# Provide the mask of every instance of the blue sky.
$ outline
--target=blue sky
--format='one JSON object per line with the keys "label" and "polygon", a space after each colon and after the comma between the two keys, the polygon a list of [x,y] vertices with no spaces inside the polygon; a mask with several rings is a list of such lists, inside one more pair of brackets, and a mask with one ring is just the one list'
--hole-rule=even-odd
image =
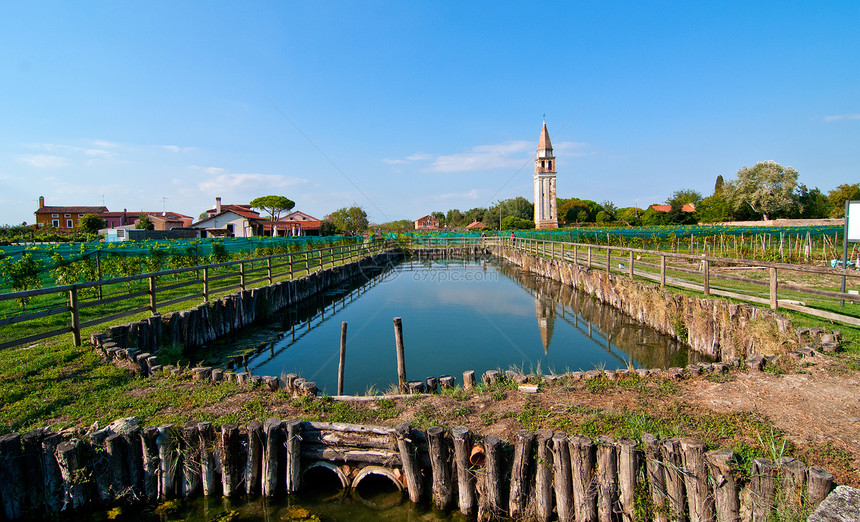
{"label": "blue sky", "polygon": [[4,2],[0,22],[0,224],[32,223],[40,194],[52,205],[106,205],[110,210],[172,210],[197,217],[220,195],[225,203],[246,203],[258,195],[281,194],[297,202],[296,208],[318,217],[344,206],[361,205],[375,222],[418,217],[433,210],[468,209],[519,195],[532,200],[532,162],[544,113],[557,158],[559,196],[613,201],[618,207],[664,202],[676,189],[691,188],[710,196],[718,174],[730,180],[741,167],[770,159],[799,170],[801,183],[827,191],[840,184],[860,182],[860,2],[519,2],[19,2]]}

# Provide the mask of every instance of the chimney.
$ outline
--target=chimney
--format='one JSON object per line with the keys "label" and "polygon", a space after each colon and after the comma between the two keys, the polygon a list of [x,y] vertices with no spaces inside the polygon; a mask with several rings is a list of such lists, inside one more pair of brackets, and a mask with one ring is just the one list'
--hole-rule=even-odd
{"label": "chimney", "polygon": [[44,196],[40,196],[39,199],[39,207],[40,209],[44,207],[45,205],[45,200]]}
{"label": "chimney", "polygon": [[221,212],[221,197],[216,197],[215,199],[216,203],[215,208],[215,212],[216,214],[220,214]]}

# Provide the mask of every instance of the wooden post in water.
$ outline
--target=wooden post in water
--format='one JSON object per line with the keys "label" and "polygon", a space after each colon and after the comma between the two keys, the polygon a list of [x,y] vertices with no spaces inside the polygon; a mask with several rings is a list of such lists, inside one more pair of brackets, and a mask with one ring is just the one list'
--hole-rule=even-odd
{"label": "wooden post in water", "polygon": [[432,492],[433,502],[437,509],[443,511],[447,510],[452,501],[454,489],[451,479],[452,478],[449,457],[448,442],[444,435],[444,431],[441,427],[435,426],[427,429],[426,432],[428,443],[432,475]]}
{"label": "wooden post in water", "polygon": [[200,447],[198,425],[198,421],[190,420],[185,424],[181,430],[182,439],[181,444],[181,448],[183,460],[183,489],[182,487],[183,496],[189,497],[198,495],[201,486],[200,469]]}
{"label": "wooden post in water", "polygon": [[216,454],[216,442],[215,429],[211,422],[199,422],[198,428],[200,448],[201,470],[201,480],[204,496],[215,496],[219,494],[219,490],[217,487],[216,475],[218,466]]}
{"label": "wooden post in water", "polygon": [[347,321],[343,321],[342,324],[340,340],[340,354],[338,372],[338,382],[337,395],[343,395],[344,383],[345,360],[346,352]]}
{"label": "wooden post in water", "polygon": [[476,383],[475,379],[474,370],[468,370],[463,372],[463,386],[464,390],[469,391],[473,389]]}
{"label": "wooden post in water", "polygon": [[173,425],[159,425],[156,443],[158,447],[160,483],[159,490],[159,500],[165,500],[173,497],[175,484],[175,478],[178,465],[178,458],[176,447],[177,446],[173,432]]}
{"label": "wooden post in water", "polygon": [[405,360],[402,327],[401,317],[395,317],[393,320],[394,324],[396,348],[398,380],[398,387],[401,394],[407,393],[407,386]]}
{"label": "wooden post in water", "polygon": [[148,426],[142,432],[141,436],[143,469],[143,490],[144,496],[150,500],[156,500],[158,496],[159,485],[158,484],[158,449],[156,441],[158,434],[158,430],[156,426]]}
{"label": "wooden post in water", "polygon": [[284,447],[283,426],[283,419],[272,418],[265,421],[263,428],[265,436],[265,451],[263,459],[262,480],[261,489],[263,496],[270,497],[274,495],[276,491],[278,483],[278,468],[280,449]]}
{"label": "wooden post in water", "polygon": [[290,494],[298,492],[300,488],[301,476],[301,433],[302,427],[300,419],[290,419],[285,422],[286,444],[286,492]]}
{"label": "wooden post in water", "polygon": [[228,498],[234,496],[239,490],[241,482],[241,473],[245,468],[245,463],[240,454],[239,426],[235,423],[226,423],[221,426],[220,443],[220,452],[222,463],[222,481],[223,495]]}
{"label": "wooden post in water", "polygon": [[533,433],[527,430],[517,430],[511,474],[511,481],[509,497],[509,516],[514,519],[518,519],[523,517],[528,503],[529,494],[528,489],[530,472],[531,452],[533,443],[535,437]]}
{"label": "wooden post in water", "polygon": [[502,455],[501,441],[497,436],[489,435],[483,438],[485,457],[485,465],[481,479],[481,484],[480,488],[482,492],[479,503],[478,520],[493,520],[500,517],[503,513],[502,502],[502,482],[503,476],[501,467]]}
{"label": "wooden post in water", "polygon": [[474,475],[470,469],[469,456],[471,448],[471,433],[469,429],[465,427],[455,427],[452,431],[452,436],[454,443],[455,459],[458,488],[457,486],[459,510],[463,515],[470,516],[474,514],[475,510],[475,488]]}
{"label": "wooden post in water", "polygon": [[246,494],[251,495],[255,495],[260,493],[263,450],[262,442],[263,440],[263,424],[258,420],[252,420],[247,425],[248,442],[247,457],[245,469],[245,486]]}

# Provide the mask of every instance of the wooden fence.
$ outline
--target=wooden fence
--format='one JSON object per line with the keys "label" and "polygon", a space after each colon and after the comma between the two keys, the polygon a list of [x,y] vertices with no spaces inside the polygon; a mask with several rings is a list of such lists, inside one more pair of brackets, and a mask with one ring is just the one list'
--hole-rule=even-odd
{"label": "wooden fence", "polygon": [[[0,349],[20,345],[71,332],[75,346],[80,346],[82,329],[146,312],[154,314],[163,308],[194,299],[210,300],[213,296],[261,285],[271,285],[277,280],[291,280],[298,275],[367,257],[394,247],[390,242],[379,240],[371,242],[339,246],[163,271],[97,281],[32,290],[0,294],[0,302],[31,299],[41,296],[63,296],[62,304],[1,319],[0,328],[32,322],[61,314],[69,314],[68,324],[30,335],[8,339],[0,344]],[[112,295],[101,290],[121,284],[129,286],[145,285],[145,290],[127,291]],[[99,314],[99,307],[118,306],[122,308],[120,312]],[[82,292],[92,288],[98,297],[84,300]],[[82,320],[82,314],[89,309],[95,317]],[[186,279],[175,282],[184,275]]]}
{"label": "wooden fence", "polygon": [[[860,295],[827,289],[831,287],[839,288],[842,278],[852,282],[849,286],[860,287],[860,270],[824,267],[665,252],[616,246],[609,246],[525,238],[493,237],[482,238],[464,237],[460,238],[412,238],[402,242],[403,246],[414,249],[427,248],[457,248],[475,245],[511,248],[545,258],[568,262],[633,278],[647,279],[659,283],[661,287],[669,286],[700,292],[705,296],[721,296],[766,306],[774,310],[784,308],[855,326],[860,326],[860,309],[853,315],[838,313],[807,306],[800,299],[815,299],[833,304],[846,303],[860,306]],[[734,271],[757,272],[767,276],[760,278],[731,275]],[[793,279],[810,279],[817,284],[802,284]]]}

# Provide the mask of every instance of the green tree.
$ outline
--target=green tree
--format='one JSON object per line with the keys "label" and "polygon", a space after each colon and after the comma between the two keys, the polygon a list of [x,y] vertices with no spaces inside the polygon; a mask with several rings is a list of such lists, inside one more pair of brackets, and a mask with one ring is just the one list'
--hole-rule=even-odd
{"label": "green tree", "polygon": [[677,205],[682,206],[686,204],[697,204],[703,200],[702,194],[697,191],[690,189],[682,189],[674,192],[670,198],[665,202],[671,206]]}
{"label": "green tree", "polygon": [[719,193],[704,199],[696,206],[696,217],[699,222],[711,223],[729,221],[733,219],[732,208],[731,204]]}
{"label": "green tree", "polygon": [[737,174],[737,179],[732,181],[725,185],[724,190],[727,194],[727,198],[736,210],[746,205],[765,220],[783,215],[790,215],[797,205],[797,196],[795,192],[797,185],[798,172],[792,167],[785,167],[773,161],[758,162],[753,168],[743,167]]}
{"label": "green tree", "polygon": [[629,226],[639,226],[642,222],[642,216],[644,213],[643,209],[636,207],[628,207],[619,210],[617,213],[617,217],[622,221]]}
{"label": "green tree", "polygon": [[833,208],[831,212],[831,217],[836,218],[843,218],[845,210],[845,202],[847,201],[860,200],[860,183],[853,184],[841,184],[834,189],[828,192],[828,198],[833,205]]}
{"label": "green tree", "polygon": [[465,217],[463,213],[461,213],[459,209],[451,209],[446,213],[445,220],[450,226],[458,227],[463,225],[467,225],[470,223],[464,223]]}
{"label": "green tree", "polygon": [[325,221],[330,222],[336,232],[343,235],[358,235],[367,229],[368,225],[367,214],[361,207],[357,206],[347,207],[342,208],[325,217]]}
{"label": "green tree", "polygon": [[721,193],[723,189],[725,184],[724,179],[722,175],[718,175],[715,182],[714,195],[720,194]]}
{"label": "green tree", "polygon": [[[607,200],[602,203],[602,209],[609,217],[609,219],[605,221],[610,221],[615,219],[617,213],[617,209],[616,205],[612,202]],[[601,222],[599,218],[597,222]]]}
{"label": "green tree", "polygon": [[535,224],[533,220],[529,220],[520,218],[515,216],[507,216],[502,219],[502,229],[505,230],[517,229],[522,230],[529,230],[535,228]]}
{"label": "green tree", "polygon": [[150,230],[154,230],[154,225],[148,215],[144,214],[140,214],[139,218],[135,224],[135,228],[137,229]]}
{"label": "green tree", "polygon": [[832,202],[818,188],[808,189],[804,184],[800,184],[798,188],[798,206],[796,210],[795,216],[799,218],[808,219],[817,219],[829,217],[834,207]]}
{"label": "green tree", "polygon": [[295,207],[295,202],[284,196],[272,195],[257,197],[249,203],[252,208],[256,208],[268,214],[270,220],[275,221],[279,219],[281,212],[288,211]]}
{"label": "green tree", "polygon": [[94,214],[90,213],[80,218],[78,228],[83,232],[90,234],[97,234],[99,230],[105,228],[107,223],[104,219]]}

